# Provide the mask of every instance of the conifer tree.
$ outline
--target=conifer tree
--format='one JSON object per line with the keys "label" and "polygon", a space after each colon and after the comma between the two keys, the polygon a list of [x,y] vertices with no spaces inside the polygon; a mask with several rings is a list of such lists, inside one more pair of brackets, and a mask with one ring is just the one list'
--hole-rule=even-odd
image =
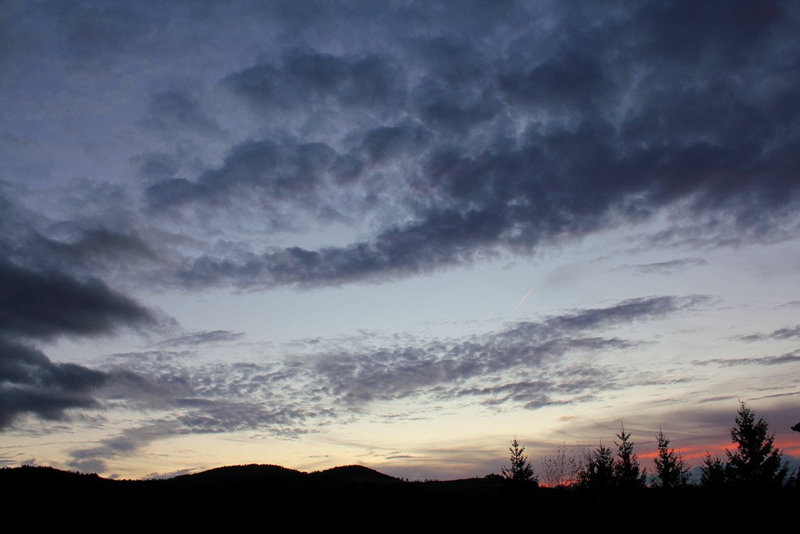
{"label": "conifer tree", "polygon": [[601,443],[595,450],[587,454],[581,467],[578,473],[578,482],[581,487],[595,489],[607,489],[611,487],[614,480],[614,461],[611,448],[606,446]]}
{"label": "conifer tree", "polygon": [[630,439],[631,434],[624,431],[624,427],[621,427],[621,431],[616,436],[620,441],[616,443],[618,447],[617,459],[614,465],[614,481],[617,486],[623,488],[628,488],[643,487],[645,482],[645,473],[641,471],[638,462],[637,456],[633,451],[634,444]]}
{"label": "conifer tree", "polygon": [[731,438],[738,448],[733,452],[726,450],[728,461],[726,469],[726,477],[734,484],[753,486],[781,486],[788,470],[782,460],[782,452],[774,446],[774,434],[768,433],[768,425],[762,417],[755,421],[755,415],[745,403],[741,402],[735,421],[736,425],[731,429]]}
{"label": "conifer tree", "polygon": [[521,446],[516,437],[512,441],[509,450],[510,454],[509,458],[510,462],[510,467],[502,467],[502,475],[507,479],[517,481],[526,481],[537,482],[533,469],[527,457],[524,453],[525,447]]}
{"label": "conifer tree", "polygon": [[688,481],[688,472],[689,470],[680,454],[676,454],[674,450],[669,448],[669,441],[661,429],[656,435],[658,446],[658,454],[654,461],[656,469],[657,482],[656,483],[659,487],[670,488],[685,486]]}
{"label": "conifer tree", "polygon": [[712,461],[710,454],[707,450],[706,453],[703,464],[701,467],[701,472],[700,485],[709,488],[720,488],[726,484],[726,471],[725,466],[718,456]]}

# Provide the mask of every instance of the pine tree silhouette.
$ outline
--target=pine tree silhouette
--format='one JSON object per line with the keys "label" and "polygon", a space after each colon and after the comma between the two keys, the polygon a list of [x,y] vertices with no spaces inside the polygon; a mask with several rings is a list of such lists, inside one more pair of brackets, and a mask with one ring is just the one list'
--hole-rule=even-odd
{"label": "pine tree silhouette", "polygon": [[656,474],[658,479],[655,485],[666,488],[671,488],[685,486],[688,481],[688,472],[689,470],[680,454],[676,454],[674,450],[669,448],[669,441],[661,429],[656,435],[658,446],[658,454],[654,461],[656,468]]}
{"label": "pine tree silhouette", "polygon": [[521,446],[516,437],[512,441],[509,448],[510,456],[510,467],[502,467],[502,475],[507,479],[517,481],[525,481],[538,482],[534,474],[533,469],[527,457],[524,453],[525,447]]}
{"label": "pine tree silhouette", "polygon": [[645,480],[645,473],[641,471],[638,462],[637,456],[633,451],[634,443],[630,440],[631,434],[624,432],[624,425],[616,436],[620,441],[616,443],[618,447],[618,458],[614,465],[614,477],[615,485],[622,488],[628,488],[643,487]]}
{"label": "pine tree silhouette", "polygon": [[578,473],[578,482],[581,487],[595,489],[607,489],[611,487],[614,480],[614,461],[611,448],[605,446],[601,443],[596,449],[587,455],[581,468]]}
{"label": "pine tree silhouette", "polygon": [[701,467],[701,472],[700,485],[709,488],[720,488],[726,484],[726,473],[725,464],[717,456],[712,460],[709,452],[707,450],[706,453],[703,464]]}
{"label": "pine tree silhouette", "polygon": [[726,476],[733,484],[752,486],[781,486],[788,470],[782,460],[782,452],[774,446],[774,434],[768,433],[768,424],[760,417],[757,422],[753,413],[745,403],[741,402],[735,421],[736,425],[731,429],[731,438],[738,448],[733,452],[726,450],[728,461],[726,469]]}

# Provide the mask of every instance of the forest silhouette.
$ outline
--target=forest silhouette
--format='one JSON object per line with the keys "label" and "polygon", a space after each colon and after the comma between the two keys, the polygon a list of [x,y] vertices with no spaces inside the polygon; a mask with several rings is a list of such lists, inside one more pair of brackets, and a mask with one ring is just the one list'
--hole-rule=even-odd
{"label": "forest silhouette", "polygon": [[254,521],[265,528],[284,524],[294,527],[342,525],[352,530],[390,531],[483,526],[616,530],[640,527],[660,533],[690,526],[716,529],[786,525],[798,513],[798,473],[790,473],[764,418],[757,418],[747,405],[741,402],[730,436],[734,447],[726,451],[726,461],[706,455],[699,481],[690,482],[685,462],[661,429],[657,434],[658,446],[654,472],[648,474],[639,464],[631,434],[621,427],[615,439],[616,451],[602,444],[578,459],[568,457],[563,449],[542,463],[541,480],[531,464],[521,443],[514,437],[509,448],[509,465],[485,477],[445,481],[411,481],[393,477],[362,466],[352,465],[308,473],[273,465],[244,465],[224,467],[160,480],[116,480],[46,467],[26,466],[0,469],[0,484],[7,513],[52,525],[75,518],[122,522],[131,527],[168,526],[185,528],[189,526],[252,527]]}

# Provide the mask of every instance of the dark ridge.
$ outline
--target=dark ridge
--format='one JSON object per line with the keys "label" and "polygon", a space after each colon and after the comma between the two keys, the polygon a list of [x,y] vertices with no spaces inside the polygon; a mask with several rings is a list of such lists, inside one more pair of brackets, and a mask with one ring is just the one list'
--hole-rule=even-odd
{"label": "dark ridge", "polygon": [[12,485],[19,485],[41,484],[43,488],[51,488],[66,485],[78,487],[96,487],[114,485],[115,481],[99,477],[97,474],[90,474],[60,470],[53,467],[24,465],[20,467],[0,469],[0,484],[4,487]]}
{"label": "dark ridge", "polygon": [[242,483],[290,480],[296,480],[305,477],[306,473],[276,465],[254,464],[227,466],[212,469],[197,473],[182,475],[164,480],[168,483],[193,483],[197,484],[216,483]]}
{"label": "dark ridge", "polygon": [[386,483],[403,482],[399,479],[391,476],[361,465],[349,465],[331,468],[326,470],[313,472],[310,476],[321,479],[358,482],[371,482]]}
{"label": "dark ridge", "polygon": [[[718,531],[737,528],[743,521],[758,518],[760,527],[778,526],[798,511],[798,496],[794,487],[760,490],[744,488],[711,489],[693,486],[673,489],[656,488],[593,490],[574,488],[543,488],[494,476],[446,481],[407,482],[357,464],[308,473],[277,466],[255,464],[223,467],[164,480],[109,480],[93,474],[83,474],[44,467],[0,468],[0,486],[8,525],[11,517],[25,518],[26,525],[62,527],[72,521],[82,520],[87,525],[124,525],[130,529],[219,528],[227,531],[256,526],[266,530],[277,527],[296,529],[341,526],[350,531],[390,532],[416,530],[476,528],[487,527],[495,530],[507,528],[609,531],[619,529],[619,523],[647,525],[649,532],[674,532],[686,529]],[[747,519],[732,510],[749,510]]]}

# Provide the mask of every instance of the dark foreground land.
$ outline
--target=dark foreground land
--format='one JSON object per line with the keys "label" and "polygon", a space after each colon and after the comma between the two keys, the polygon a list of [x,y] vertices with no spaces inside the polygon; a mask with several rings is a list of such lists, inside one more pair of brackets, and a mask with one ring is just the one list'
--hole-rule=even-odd
{"label": "dark foreground land", "polygon": [[165,480],[122,481],[40,467],[0,469],[0,486],[6,523],[18,517],[28,526],[80,526],[87,530],[133,528],[207,527],[212,528],[256,528],[260,531],[281,531],[338,525],[353,531],[425,531],[467,527],[499,529],[509,526],[522,531],[574,531],[588,529],[595,532],[691,532],[700,531],[762,532],[766,529],[796,533],[800,508],[795,490],[787,488],[768,490],[725,488],[714,490],[692,487],[671,490],[655,489],[590,491],[571,488],[539,488],[494,477],[449,481],[407,482],[361,466],[345,466],[311,474],[269,465],[251,465],[220,468]]}

